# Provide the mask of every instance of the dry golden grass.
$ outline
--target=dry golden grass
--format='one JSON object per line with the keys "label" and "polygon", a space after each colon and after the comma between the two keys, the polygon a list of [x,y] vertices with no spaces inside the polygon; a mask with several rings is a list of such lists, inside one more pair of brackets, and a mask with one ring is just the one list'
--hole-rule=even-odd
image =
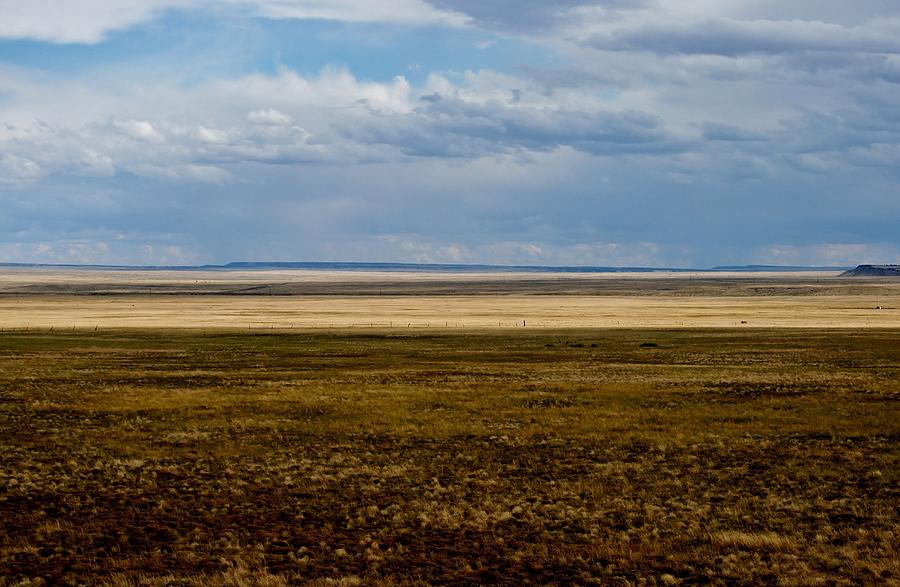
{"label": "dry golden grass", "polygon": [[26,296],[0,297],[0,329],[89,330],[96,328],[225,328],[237,329],[380,328],[566,328],[773,328],[900,328],[900,293],[880,297],[882,308],[877,310],[874,299],[855,295],[723,297],[537,295],[471,296],[275,296],[271,297],[227,296]]}
{"label": "dry golden grass", "polygon": [[0,585],[50,584],[161,585],[553,584],[892,585],[900,578],[900,449],[900,330],[555,330],[425,332],[388,330],[211,332],[142,329],[92,333],[1,333],[0,341]]}
{"label": "dry golden grass", "polygon": [[0,270],[0,329],[87,330],[106,328],[204,328],[208,329],[409,328],[735,328],[900,328],[900,279],[844,279],[827,273],[667,274],[531,274],[327,272],[305,271],[210,272],[52,270]]}
{"label": "dry golden grass", "polygon": [[784,551],[795,550],[795,544],[791,539],[777,534],[773,532],[756,532],[756,533],[737,531],[720,531],[711,535],[711,543],[715,546],[721,548],[733,548],[751,550],[775,550]]}

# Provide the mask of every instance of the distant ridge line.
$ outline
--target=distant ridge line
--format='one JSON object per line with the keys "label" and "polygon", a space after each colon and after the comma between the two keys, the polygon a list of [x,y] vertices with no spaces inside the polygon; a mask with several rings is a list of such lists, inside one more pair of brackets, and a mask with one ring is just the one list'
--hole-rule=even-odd
{"label": "distant ridge line", "polygon": [[214,271],[292,269],[304,270],[437,272],[456,273],[474,272],[545,273],[625,273],[648,272],[745,272],[764,271],[768,272],[785,271],[849,271],[849,266],[833,267],[757,265],[734,265],[718,266],[706,269],[686,268],[587,266],[542,266],[475,264],[407,263],[307,262],[232,262],[227,264],[183,265],[157,265],[141,266],[135,265],[0,263],[0,268],[33,268],[90,269],[132,271]]}
{"label": "distant ridge line", "polygon": [[851,268],[847,266],[790,266],[768,265],[725,265],[723,266],[717,266],[710,269],[712,271],[844,271]]}
{"label": "distant ridge line", "polygon": [[874,265],[867,264],[860,265],[853,269],[847,271],[842,274],[843,277],[900,277],[900,265]]}

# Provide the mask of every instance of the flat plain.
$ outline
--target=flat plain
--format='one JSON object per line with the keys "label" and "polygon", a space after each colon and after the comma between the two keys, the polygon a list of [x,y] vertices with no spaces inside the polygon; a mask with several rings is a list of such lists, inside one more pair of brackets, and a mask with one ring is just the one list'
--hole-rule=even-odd
{"label": "flat plain", "polygon": [[221,272],[203,271],[158,271],[21,270],[0,272],[0,329],[91,330],[102,328],[314,329],[375,327],[392,329],[409,328],[682,328],[689,327],[900,328],[900,280],[888,278],[846,279],[831,273],[572,273],[415,273],[292,271]]}
{"label": "flat plain", "polygon": [[[893,585],[900,579],[900,327],[896,324],[897,282],[816,276],[761,276],[507,279],[479,276],[399,280],[326,276],[308,308],[302,291],[268,293],[276,282],[254,278],[264,294],[232,295],[221,291],[97,293],[98,281],[86,280],[73,291],[35,293],[36,282],[7,284],[0,305],[0,585],[55,584],[176,585],[541,584]],[[356,313],[344,323],[329,315],[312,325],[275,312],[296,304],[313,318],[332,303]],[[378,311],[389,321],[413,307],[432,312],[416,327],[355,318]],[[540,323],[536,309],[568,307],[567,327]],[[491,315],[483,325],[448,313],[464,303]],[[142,303],[182,305],[129,323]],[[100,325],[63,329],[85,306]],[[594,302],[624,325],[584,318]],[[247,307],[260,318],[251,328],[227,312]],[[665,322],[637,328],[626,311]],[[503,309],[509,310],[509,325],[493,323]],[[530,307],[525,327],[513,326]],[[388,297],[365,288],[394,289]],[[52,316],[55,330],[36,319]],[[726,312],[711,328],[704,320]],[[396,305],[371,308],[380,298]],[[101,286],[122,288],[113,278]]]}

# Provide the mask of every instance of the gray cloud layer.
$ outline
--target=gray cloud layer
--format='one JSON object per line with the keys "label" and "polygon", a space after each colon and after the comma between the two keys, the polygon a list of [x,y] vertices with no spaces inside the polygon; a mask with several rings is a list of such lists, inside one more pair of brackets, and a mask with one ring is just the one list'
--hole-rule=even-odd
{"label": "gray cloud layer", "polygon": [[[204,79],[188,86],[175,79],[104,73],[102,66],[80,79],[54,78],[19,68],[0,66],[0,206],[0,259],[170,262],[225,261],[240,258],[288,258],[622,264],[697,264],[727,262],[841,263],[898,260],[900,225],[900,10],[894,1],[862,0],[851,5],[833,1],[645,0],[480,3],[467,0],[397,0],[373,9],[374,2],[262,1],[234,3],[237,10],[271,19],[310,18],[478,29],[553,53],[555,67],[433,73],[419,84],[402,77],[378,81],[337,67],[309,77],[286,67],[275,73]],[[89,44],[168,10],[206,11],[203,1],[149,1],[129,4],[95,2],[60,10],[61,25],[27,10],[20,19],[0,24],[0,36]]]}
{"label": "gray cloud layer", "polygon": [[488,2],[477,0],[431,0],[431,4],[438,8],[460,13],[469,17],[475,25],[485,28],[531,34],[554,30],[571,22],[577,9],[585,7],[600,7],[608,9],[636,8],[647,5],[647,0],[604,0],[599,2],[595,0],[559,0],[552,2],[536,0],[496,0]]}

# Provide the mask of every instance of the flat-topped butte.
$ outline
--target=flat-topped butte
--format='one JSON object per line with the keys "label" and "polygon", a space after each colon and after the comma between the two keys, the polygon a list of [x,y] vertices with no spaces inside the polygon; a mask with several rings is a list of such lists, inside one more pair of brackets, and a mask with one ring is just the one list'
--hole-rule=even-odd
{"label": "flat-topped butte", "polygon": [[854,269],[844,272],[841,276],[850,277],[878,277],[883,276],[896,277],[900,277],[900,265],[859,265]]}

